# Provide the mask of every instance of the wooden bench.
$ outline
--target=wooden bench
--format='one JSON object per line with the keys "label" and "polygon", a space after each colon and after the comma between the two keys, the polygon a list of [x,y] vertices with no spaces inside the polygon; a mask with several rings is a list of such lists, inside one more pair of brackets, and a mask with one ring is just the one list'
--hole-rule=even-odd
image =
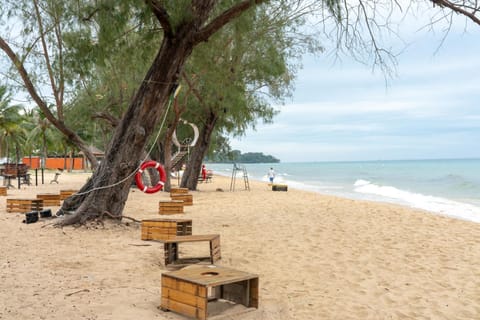
{"label": "wooden bench", "polygon": [[[170,239],[158,240],[164,244],[164,259],[166,267],[183,267],[195,263],[207,261],[212,264],[221,259],[220,236],[219,234],[213,234],[209,235],[192,235],[178,236]],[[179,244],[184,243],[193,243],[196,242],[209,242],[209,257],[197,257],[179,258]]]}
{"label": "wooden bench", "polygon": [[181,200],[169,200],[171,201],[165,200],[159,201],[159,214],[163,215],[172,214],[179,214],[184,213],[184,202]]}
{"label": "wooden bench", "polygon": [[174,238],[178,236],[185,235],[192,235],[192,219],[147,219],[141,221],[141,240],[165,240]]}
{"label": "wooden bench", "polygon": [[19,212],[23,213],[31,211],[41,211],[43,208],[43,200],[41,199],[21,199],[9,198],[11,199],[6,199],[6,202],[7,212]]}
{"label": "wooden bench", "polygon": [[0,196],[7,196],[7,189],[9,189],[5,186],[0,186]]}
{"label": "wooden bench", "polygon": [[78,192],[78,190],[68,189],[66,190],[60,190],[60,200],[62,200],[62,201],[74,194]]}
{"label": "wooden bench", "polygon": [[61,204],[60,194],[55,194],[48,193],[44,194],[37,194],[37,199],[42,199],[44,207],[53,206],[60,206]]}
{"label": "wooden bench", "polygon": [[165,311],[173,311],[194,318],[201,320],[205,320],[209,316],[217,316],[213,308],[208,309],[213,303],[217,304],[221,304],[223,308],[217,308],[221,310],[233,307],[232,302],[236,304],[241,304],[250,308],[258,308],[259,304],[259,280],[258,275],[248,273],[229,268],[214,266],[192,266],[192,267],[170,272],[163,273],[161,281],[161,309]]}
{"label": "wooden bench", "polygon": [[170,194],[171,199],[175,201],[175,200],[179,201],[177,200],[183,201],[183,205],[185,206],[189,206],[193,205],[193,198],[192,194]]}

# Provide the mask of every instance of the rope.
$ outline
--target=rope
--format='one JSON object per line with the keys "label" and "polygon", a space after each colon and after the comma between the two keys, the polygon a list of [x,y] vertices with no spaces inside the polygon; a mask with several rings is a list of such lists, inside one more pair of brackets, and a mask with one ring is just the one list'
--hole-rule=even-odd
{"label": "rope", "polygon": [[177,86],[174,92],[170,97],[169,102],[165,111],[164,116],[159,129],[152,144],[145,157],[135,169],[132,173],[127,176],[123,179],[113,184],[105,186],[93,188],[93,189],[71,195],[74,196],[78,196],[90,193],[91,192],[111,188],[123,183],[135,175],[138,170],[143,162],[147,160],[160,136],[162,130],[165,123],[168,112],[174,99],[178,94],[180,90],[181,86]]}

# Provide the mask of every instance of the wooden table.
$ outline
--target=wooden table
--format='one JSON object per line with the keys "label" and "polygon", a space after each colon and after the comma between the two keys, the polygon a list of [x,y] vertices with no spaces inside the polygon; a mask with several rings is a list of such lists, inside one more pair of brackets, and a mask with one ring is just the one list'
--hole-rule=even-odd
{"label": "wooden table", "polygon": [[259,284],[258,275],[248,273],[229,268],[214,266],[196,266],[189,268],[185,268],[177,271],[162,273],[162,288],[161,309],[167,311],[172,311],[201,320],[207,319],[207,316],[211,316],[208,309],[209,301],[214,301],[219,299],[223,299],[249,307],[258,308],[259,302],[258,292],[259,290]]}
{"label": "wooden table", "polygon": [[[157,240],[164,243],[164,258],[166,267],[181,267],[203,261],[207,261],[212,264],[221,259],[220,234],[211,234],[209,235],[191,235],[179,236],[169,239]],[[187,257],[179,258],[179,244],[188,242],[209,242],[209,251],[210,253],[208,257]]]}
{"label": "wooden table", "polygon": [[4,186],[8,187],[6,188],[12,188],[10,187],[14,188],[14,187],[11,183],[11,179],[16,177],[13,176],[15,175],[7,174],[3,174],[4,180]]}

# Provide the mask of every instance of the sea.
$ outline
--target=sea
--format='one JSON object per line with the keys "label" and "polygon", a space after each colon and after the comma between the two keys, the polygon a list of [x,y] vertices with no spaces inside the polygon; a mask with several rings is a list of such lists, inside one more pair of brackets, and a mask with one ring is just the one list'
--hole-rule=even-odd
{"label": "sea", "polygon": [[[276,174],[274,183],[286,184],[292,188],[348,198],[393,203],[424,210],[446,216],[480,223],[480,159],[443,159],[441,160],[410,160],[376,161],[328,162],[315,162],[243,164],[239,163],[235,164],[238,168],[244,169],[250,180],[268,182],[267,174],[269,169],[273,168]],[[234,169],[234,164],[218,163],[206,163],[207,169],[213,170],[215,174],[232,177]],[[236,179],[243,179],[243,170],[236,170]]]}

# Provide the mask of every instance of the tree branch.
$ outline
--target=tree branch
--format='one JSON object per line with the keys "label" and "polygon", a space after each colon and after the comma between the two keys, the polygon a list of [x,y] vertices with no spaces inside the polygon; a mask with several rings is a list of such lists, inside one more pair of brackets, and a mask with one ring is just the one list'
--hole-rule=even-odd
{"label": "tree branch", "polygon": [[446,7],[450,9],[454,12],[461,14],[467,17],[475,23],[479,25],[480,25],[480,18],[475,15],[475,13],[479,11],[479,7],[471,8],[474,12],[470,12],[463,8],[469,8],[468,6],[460,4],[453,3],[452,1],[444,0],[429,0],[432,2],[437,5],[441,7]]}
{"label": "tree branch", "polygon": [[97,112],[92,115],[93,120],[94,119],[102,119],[107,121],[113,128],[117,127],[120,122],[120,119],[117,118],[111,114],[107,112]]}
{"label": "tree branch", "polygon": [[19,73],[24,85],[30,96],[41,110],[47,119],[69,139],[75,142],[80,149],[84,152],[91,163],[96,166],[98,162],[93,154],[89,151],[87,146],[83,140],[74,132],[66,126],[64,122],[56,118],[49,109],[45,101],[38,94],[22,62],[4,39],[0,35],[0,49],[5,52]]}
{"label": "tree branch", "polygon": [[49,117],[55,118],[53,114],[49,110],[46,103],[42,99],[38,94],[23,64],[8,44],[0,35],[0,48],[5,52],[12,62],[19,73],[23,81],[25,86],[29,93],[32,98],[40,108],[44,111],[47,118]]}
{"label": "tree branch", "polygon": [[164,31],[165,37],[172,38],[173,36],[173,30],[170,22],[168,13],[164,7],[159,1],[155,0],[145,0],[146,4],[150,7],[152,11],[161,25]]}
{"label": "tree branch", "polygon": [[57,85],[55,82],[55,78],[53,74],[52,66],[50,60],[47,43],[46,43],[44,30],[41,16],[40,11],[37,0],[34,0],[33,3],[35,8],[35,12],[38,24],[43,53],[45,59],[46,69],[47,67],[50,83],[57,107],[62,108],[62,101],[59,100],[59,93]]}
{"label": "tree branch", "polygon": [[268,0],[244,0],[236,5],[225,11],[214,19],[207,25],[200,30],[194,40],[195,44],[206,41],[216,32],[235,18],[239,16],[247,10],[256,5],[266,2]]}

